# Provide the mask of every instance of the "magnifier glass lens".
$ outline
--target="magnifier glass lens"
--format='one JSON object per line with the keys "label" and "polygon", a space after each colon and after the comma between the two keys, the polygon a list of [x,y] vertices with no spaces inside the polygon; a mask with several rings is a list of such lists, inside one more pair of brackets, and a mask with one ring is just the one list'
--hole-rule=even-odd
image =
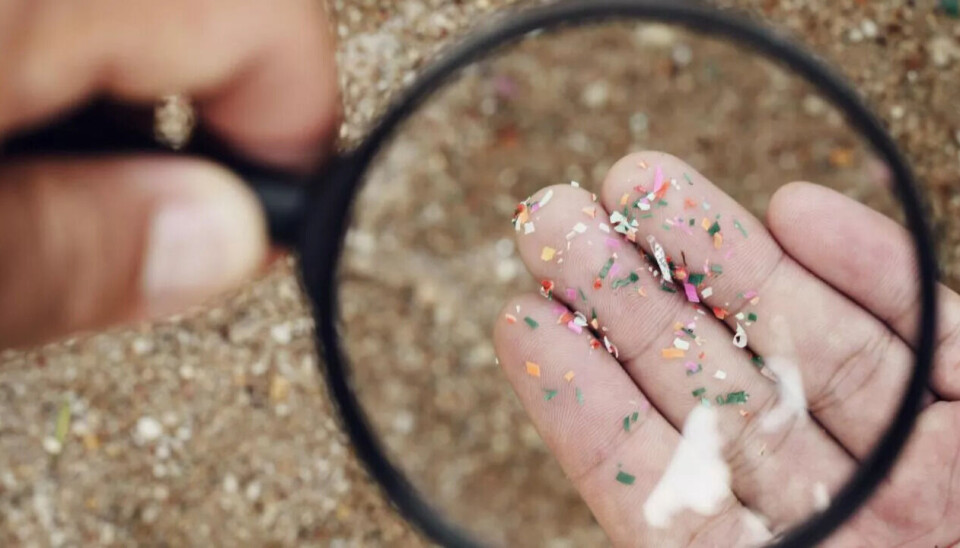
{"label": "magnifier glass lens", "polygon": [[[665,25],[615,22],[534,34],[465,69],[415,112],[376,159],[356,200],[342,261],[338,294],[345,349],[364,408],[393,457],[432,504],[485,540],[506,545],[598,546],[605,538],[661,546],[694,535],[729,534],[727,545],[757,544],[804,521],[828,505],[890,423],[912,366],[911,333],[883,323],[886,290],[915,295],[920,283],[905,266],[891,282],[889,261],[914,261],[910,248],[887,258],[870,254],[902,215],[890,188],[889,169],[804,80],[740,47]],[[892,218],[871,217],[863,203]]]}

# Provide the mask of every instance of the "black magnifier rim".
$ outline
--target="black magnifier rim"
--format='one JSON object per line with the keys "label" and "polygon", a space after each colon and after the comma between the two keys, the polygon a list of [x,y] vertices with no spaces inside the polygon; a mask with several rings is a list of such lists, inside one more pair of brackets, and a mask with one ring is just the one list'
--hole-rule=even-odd
{"label": "black magnifier rim", "polygon": [[921,400],[930,375],[936,328],[936,300],[937,265],[932,238],[924,216],[925,211],[913,173],[893,140],[854,89],[810,53],[774,31],[727,11],[721,11],[703,4],[678,0],[584,0],[570,1],[515,13],[459,44],[442,59],[425,70],[419,78],[387,112],[366,139],[353,153],[342,159],[312,199],[313,213],[305,222],[300,248],[304,283],[314,305],[317,322],[316,338],[324,360],[328,385],[357,454],[406,519],[439,544],[447,546],[483,546],[429,505],[388,457],[362,409],[351,384],[351,370],[340,342],[338,326],[337,273],[352,205],[367,167],[397,128],[413,111],[462,68],[533,31],[600,23],[613,17],[672,24],[738,43],[784,65],[807,80],[847,116],[848,122],[862,134],[890,166],[895,191],[903,206],[916,255],[921,284],[920,309],[915,366],[896,416],[876,447],[827,509],[781,536],[773,546],[807,548],[825,539],[864,503],[890,471],[905,444],[921,408]]}

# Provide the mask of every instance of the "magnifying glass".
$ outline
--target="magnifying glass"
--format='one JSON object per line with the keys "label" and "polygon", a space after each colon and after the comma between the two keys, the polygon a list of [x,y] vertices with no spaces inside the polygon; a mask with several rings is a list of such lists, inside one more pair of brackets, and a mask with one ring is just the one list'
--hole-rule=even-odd
{"label": "magnifying glass", "polygon": [[[637,502],[633,510],[665,535],[683,526],[683,515],[709,515],[715,502],[737,500],[777,546],[810,546],[826,538],[856,512],[890,471],[920,411],[931,367],[935,328],[935,259],[915,180],[896,145],[854,90],[826,66],[783,36],[729,12],[691,2],[596,0],[560,3],[500,17],[429,66],[358,145],[306,179],[268,170],[240,158],[201,129],[184,152],[215,158],[248,180],[265,207],[273,240],[297,251],[302,283],[313,304],[324,374],[357,454],[405,517],[441,545],[529,544],[542,539],[542,524],[560,514],[577,524],[586,514],[543,447],[581,437],[611,448],[635,444],[635,454],[600,460],[597,485]],[[912,233],[920,303],[912,364],[887,365],[904,369],[899,392],[883,395],[889,412],[874,412],[876,434],[851,452],[843,420],[810,403],[820,390],[837,395],[852,386],[850,378],[818,374],[831,365],[829,349],[856,335],[857,325],[830,323],[850,304],[841,297],[810,298],[760,284],[773,266],[759,257],[765,243],[776,244],[759,222],[774,191],[790,180],[811,180],[834,187],[899,219]],[[156,147],[152,140],[106,118],[102,105],[5,145],[4,154],[136,150]],[[509,342],[499,346],[502,364],[541,433],[538,438],[496,366],[491,333],[499,329]],[[818,457],[832,452],[857,454],[842,471]],[[663,463],[648,479],[641,471],[654,453]],[[783,312],[788,299],[809,299],[801,312]],[[601,377],[602,364],[620,364],[619,376]],[[542,301],[508,300],[517,292],[539,295]],[[580,455],[561,458],[568,475]],[[830,326],[817,338],[803,326]],[[637,152],[667,149],[673,156]],[[643,439],[644,429],[663,433]]]}

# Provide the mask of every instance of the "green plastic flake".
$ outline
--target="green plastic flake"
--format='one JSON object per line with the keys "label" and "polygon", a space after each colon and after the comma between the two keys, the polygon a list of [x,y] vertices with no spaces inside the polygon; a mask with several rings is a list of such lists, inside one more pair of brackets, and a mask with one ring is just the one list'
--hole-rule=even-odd
{"label": "green plastic flake", "polygon": [[528,316],[527,315],[524,319],[525,323],[526,323],[533,329],[535,329],[539,327],[539,325],[537,321],[532,318]]}
{"label": "green plastic flake", "polygon": [[630,429],[631,422],[630,420],[630,416],[628,415],[623,418],[623,430],[629,433]]}
{"label": "green plastic flake", "polygon": [[751,360],[755,367],[759,369],[761,369],[765,366],[765,362],[763,358],[759,355],[755,355]]}
{"label": "green plastic flake", "polygon": [[661,290],[670,293],[677,293],[676,289],[670,286],[665,283],[662,283],[660,287]]}
{"label": "green plastic flake", "polygon": [[638,217],[640,219],[648,219],[653,217],[653,214],[651,213],[646,213]]}
{"label": "green plastic flake", "polygon": [[637,422],[639,416],[639,412],[635,411],[631,416],[631,423],[636,423],[636,420]]}
{"label": "green plastic flake", "polygon": [[693,391],[692,394],[695,398],[698,398],[704,394],[705,394],[706,390],[704,387],[700,387]]}
{"label": "green plastic flake", "polygon": [[638,281],[640,276],[635,272],[631,272],[629,276],[614,281],[612,285],[613,290],[618,288],[627,286]]}
{"label": "green plastic flake", "polygon": [[708,229],[708,234],[711,236],[715,235],[718,232],[720,232],[720,226],[718,221],[715,221],[712,226]]}
{"label": "green plastic flake", "polygon": [[668,223],[664,223],[661,225],[664,230],[669,231],[670,229],[670,225],[666,224]]}
{"label": "green plastic flake", "polygon": [[584,399],[583,394],[580,388],[578,386],[575,391],[576,398],[579,405],[583,405],[584,403]]}
{"label": "green plastic flake", "polygon": [[553,399],[558,393],[558,391],[556,390],[544,389],[544,397],[545,401],[549,401]]}
{"label": "green plastic flake", "polygon": [[724,400],[724,404],[742,404],[746,403],[749,396],[745,391],[740,391],[738,392],[733,392],[727,394]]}
{"label": "green plastic flake", "polygon": [[693,182],[689,175],[686,173],[683,174],[683,175],[686,181],[691,185],[693,185]]}
{"label": "green plastic flake", "polygon": [[723,273],[723,269],[722,265],[717,264],[713,264],[710,268],[711,271],[717,274],[721,274]]}
{"label": "green plastic flake", "polygon": [[703,282],[705,278],[704,274],[697,273],[695,274],[690,274],[688,277],[688,282],[698,288]]}
{"label": "green plastic flake", "polygon": [[582,301],[587,301],[587,298],[582,289],[578,288],[578,293]]}
{"label": "green plastic flake", "polygon": [[598,317],[595,308],[592,307],[591,310],[591,318],[592,320],[596,320]]}
{"label": "green plastic flake", "polygon": [[612,257],[608,259],[608,260],[601,269],[599,273],[600,279],[605,279],[615,261],[616,260]]}
{"label": "green plastic flake", "polygon": [[758,316],[754,313],[749,313],[747,316],[748,321],[752,322],[756,322],[758,318]]}
{"label": "green plastic flake", "polygon": [[719,396],[716,396],[715,400],[718,405],[724,405],[724,399],[722,395],[717,395]]}
{"label": "green plastic flake", "polygon": [[740,231],[744,238],[748,238],[748,234],[747,232],[738,220],[735,220],[734,223],[735,228],[736,228]]}
{"label": "green plastic flake", "polygon": [[701,372],[702,370],[702,364],[697,363],[697,369],[692,371],[688,369],[686,372],[687,376],[691,376]]}
{"label": "green plastic flake", "polygon": [[669,205],[668,201],[662,199],[658,201],[658,205],[662,207],[665,207]]}
{"label": "green plastic flake", "polygon": [[703,396],[700,400],[701,405],[705,407],[710,407],[711,403],[709,399]]}
{"label": "green plastic flake", "polygon": [[616,478],[617,481],[625,485],[633,485],[636,477],[632,475],[622,471],[618,471]]}

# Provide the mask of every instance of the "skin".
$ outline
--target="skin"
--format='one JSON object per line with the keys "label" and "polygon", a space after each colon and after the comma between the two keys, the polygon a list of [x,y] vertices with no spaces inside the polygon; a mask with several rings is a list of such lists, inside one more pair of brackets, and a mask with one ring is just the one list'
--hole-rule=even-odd
{"label": "skin", "polygon": [[[806,182],[786,185],[773,197],[765,225],[684,162],[665,153],[645,152],[627,156],[612,167],[597,198],[573,186],[555,186],[533,195],[532,204],[552,190],[550,202],[532,215],[534,233],[517,232],[518,251],[533,277],[554,281],[553,302],[535,294],[521,295],[506,306],[495,327],[495,341],[501,365],[541,434],[616,546],[725,546],[749,544],[787,529],[816,510],[818,482],[831,494],[840,488],[888,424],[912,364],[911,342],[917,313],[916,275],[907,234],[895,222],[833,191]],[[862,511],[827,543],[831,546],[950,546],[960,539],[960,322],[960,296],[940,286],[941,330],[931,390],[916,430],[894,474]],[[641,509],[676,450],[687,414],[700,403],[690,392],[701,386],[712,396],[742,389],[750,394],[747,404],[716,407],[733,493],[713,516],[684,511],[666,529],[649,526]],[[705,304],[756,313],[759,319],[747,327],[750,348],[741,350],[731,344],[738,319],[699,315],[682,294],[661,291],[641,251],[653,254],[645,235],[653,234],[668,256],[701,266],[706,258],[724,265],[723,275],[710,278],[700,287],[713,286]],[[653,218],[638,219],[637,245],[616,234],[622,245],[612,250],[597,225],[641,196],[634,188],[652,189],[656,166],[661,166],[667,179],[688,174],[693,182],[668,191],[668,206],[653,209]],[[777,430],[765,430],[760,421],[778,403],[777,385],[753,365],[748,351],[797,364],[812,420],[793,419]],[[675,321],[685,324],[695,317],[702,346],[693,346],[688,356],[704,351],[703,372],[687,377],[681,360],[665,360],[660,351],[673,345]],[[705,216],[703,210],[684,205],[685,197],[711,203],[710,217],[720,213],[725,241],[719,251],[698,221],[689,234],[678,226],[667,232],[660,227],[664,218]],[[592,334],[576,334],[556,319],[565,309],[590,315],[595,308],[602,331],[618,349],[617,356],[588,344]],[[594,290],[593,281],[614,250],[621,268],[616,278],[638,271],[638,284],[614,290],[609,281]],[[562,259],[542,260],[545,245],[563,251]],[[629,487],[615,481],[620,469],[637,478]],[[621,420],[639,409],[639,419],[626,433]],[[568,242],[566,236],[578,221],[589,229]],[[756,290],[760,299],[754,306],[736,295]],[[535,318],[541,326],[535,329],[506,316]],[[540,377],[531,376],[524,367],[528,360],[540,365]],[[568,297],[567,287],[584,289],[586,300]],[[750,236],[745,238],[731,226],[736,218]],[[580,388],[585,402],[578,404],[570,384]],[[543,389],[559,389],[558,395],[546,402]],[[758,529],[749,514],[762,516],[765,525]],[[726,380],[713,378],[717,369],[725,370]],[[595,221],[582,211],[596,207]],[[562,377],[570,370],[575,376],[569,383]]]}
{"label": "skin", "polygon": [[[321,161],[331,148],[339,125],[340,111],[332,32],[320,3],[310,0],[267,2],[252,0],[94,0],[78,3],[49,0],[0,0],[0,142],[13,131],[40,124],[100,93],[122,100],[149,104],[174,91],[195,99],[202,123],[250,157],[288,169],[306,169]],[[212,163],[184,158],[125,156],[71,160],[63,158],[0,162],[0,257],[0,348],[35,344],[71,333],[178,312],[240,284],[261,269],[270,252],[263,217],[256,200],[239,179]],[[154,235],[163,218],[182,230],[163,239]]]}
{"label": "skin", "polygon": [[[907,236],[895,224],[838,194],[806,183],[787,186],[774,198],[765,227],[678,159],[655,152],[626,158],[611,170],[598,205],[582,190],[556,186],[553,202],[537,214],[537,232],[519,238],[519,248],[532,274],[558,283],[553,304],[536,295],[521,295],[504,310],[542,319],[537,331],[499,319],[495,336],[501,363],[540,432],[615,544],[627,546],[733,545],[777,531],[809,513],[814,502],[806,488],[814,481],[836,490],[884,426],[908,368],[916,301]],[[201,121],[251,157],[292,169],[306,169],[321,161],[332,145],[340,114],[332,40],[324,14],[315,0],[265,3],[251,0],[91,0],[81,4],[51,0],[0,0],[0,136],[43,122],[101,92],[132,102],[150,102],[174,90],[199,101]],[[261,212],[243,184],[217,166],[197,160],[130,156],[84,159],[5,160],[0,174],[0,349],[34,344],[73,333],[166,314],[200,302],[242,282],[261,268],[269,252]],[[619,351],[619,360],[552,321],[557,301],[574,309],[582,303],[565,301],[564,287],[588,287],[609,254],[600,247],[572,246],[562,266],[539,260],[544,244],[563,249],[566,234],[586,206],[616,210],[621,195],[652,176],[636,169],[638,161],[662,165],[668,176],[687,171],[717,212],[740,219],[750,234],[714,285],[716,302],[733,301],[737,292],[753,287],[763,298],[752,310],[762,319],[748,328],[751,349],[764,354],[782,347],[769,319],[781,315],[793,340],[813,421],[799,421],[776,433],[760,431],[755,418],[776,403],[776,387],[751,366],[748,353],[729,344],[733,323],[702,317],[696,327],[712,360],[723,363],[728,376],[723,383],[709,375],[676,381],[659,355],[675,318],[689,319],[691,308],[678,296],[660,292],[643,269],[648,298],[620,299],[608,287],[587,293]],[[960,438],[960,297],[943,287],[940,345],[929,401],[905,456],[881,493],[830,542],[838,546],[946,546],[960,538]],[[672,457],[684,419],[692,408],[691,381],[714,393],[732,385],[752,395],[744,408],[721,407],[720,423],[736,493],[712,517],[685,513],[668,530],[648,527],[640,509]],[[152,227],[169,210],[188,228],[201,221],[187,258],[222,252],[221,269],[190,273],[189,284],[158,285],[147,264],[157,256]],[[669,255],[683,251],[692,264],[714,253],[709,241],[683,241],[678,233],[656,233]],[[545,403],[541,386],[572,370],[585,398],[581,406],[565,392]],[[641,253],[624,244],[618,252],[621,268],[642,268]],[[748,508],[767,517],[768,523],[752,530],[745,525]],[[634,409],[643,410],[628,434],[618,427],[623,416]],[[636,478],[629,488],[613,480],[620,464]],[[539,363],[542,377],[534,379],[524,371],[524,361]],[[179,249],[168,241],[162,255],[176,264]]]}

